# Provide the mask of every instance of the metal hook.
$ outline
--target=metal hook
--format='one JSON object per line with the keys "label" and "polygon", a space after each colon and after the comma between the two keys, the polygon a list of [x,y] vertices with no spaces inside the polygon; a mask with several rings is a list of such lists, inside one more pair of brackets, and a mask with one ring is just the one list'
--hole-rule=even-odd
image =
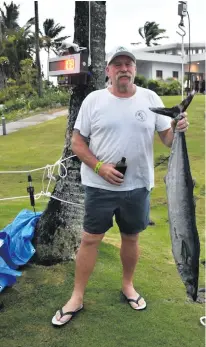
{"label": "metal hook", "polygon": [[181,22],[178,26],[179,28],[182,32],[183,33],[179,33],[177,30],[176,33],[183,37],[186,35],[186,31],[184,30],[182,24],[181,26]]}

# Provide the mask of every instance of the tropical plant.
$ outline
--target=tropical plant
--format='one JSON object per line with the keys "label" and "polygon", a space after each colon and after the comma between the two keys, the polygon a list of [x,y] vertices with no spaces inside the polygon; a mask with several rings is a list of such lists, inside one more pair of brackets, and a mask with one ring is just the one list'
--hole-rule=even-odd
{"label": "tropical plant", "polygon": [[168,36],[161,36],[161,34],[163,34],[167,31],[164,29],[160,29],[158,24],[155,22],[151,22],[147,21],[142,28],[141,26],[138,31],[139,31],[140,36],[144,39],[147,46],[155,45],[159,44],[155,41],[158,41],[164,38],[168,38]]}
{"label": "tropical plant", "polygon": [[32,85],[34,81],[36,78],[36,70],[34,66],[34,63],[32,59],[25,59],[20,62],[21,70],[21,79],[20,77],[21,82],[31,85]]}
{"label": "tropical plant", "polygon": [[30,31],[31,27],[34,23],[34,18],[32,18],[22,27],[18,26],[19,9],[19,5],[14,4],[13,1],[8,5],[4,2],[4,9],[0,8],[1,20],[1,31],[2,35],[1,38],[0,51],[0,55],[7,57],[9,63],[6,67],[5,74],[9,77],[16,79],[18,78],[20,71],[20,61],[28,58],[32,58],[34,51],[34,45],[35,41],[34,38],[34,34]]}
{"label": "tropical plant", "polygon": [[19,28],[18,22],[17,22],[19,15],[19,5],[14,4],[13,1],[8,5],[4,2],[4,4],[3,4],[5,9],[0,8],[1,15],[2,19],[1,23],[2,27],[2,31],[4,34],[6,30],[14,30],[18,28]]}
{"label": "tropical plant", "polygon": [[28,28],[19,28],[19,29],[9,34],[2,40],[1,55],[3,55],[7,57],[9,61],[7,76],[12,78],[17,79],[20,73],[20,61],[28,58],[31,59],[34,51],[34,37],[33,35]]}
{"label": "tropical plant", "polygon": [[57,54],[58,48],[62,45],[63,41],[70,37],[71,36],[64,36],[58,37],[61,32],[66,28],[58,23],[59,24],[55,24],[54,19],[46,19],[43,24],[44,33],[41,33],[42,37],[41,39],[43,47],[48,54],[48,59],[50,55],[51,50],[52,51],[56,54]]}
{"label": "tropical plant", "polygon": [[8,58],[4,56],[1,56],[0,59],[0,68],[2,76],[3,85],[4,87],[4,83],[6,86],[6,80],[5,67],[8,66],[9,62]]}

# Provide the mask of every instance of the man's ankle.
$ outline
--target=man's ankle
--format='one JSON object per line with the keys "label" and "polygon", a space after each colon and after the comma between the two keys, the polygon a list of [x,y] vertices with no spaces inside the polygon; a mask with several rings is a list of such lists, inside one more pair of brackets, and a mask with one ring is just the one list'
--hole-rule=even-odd
{"label": "man's ankle", "polygon": [[83,294],[73,292],[70,300],[79,302],[83,302]]}
{"label": "man's ankle", "polygon": [[130,289],[134,288],[133,283],[129,282],[126,282],[122,283],[122,290],[126,289]]}

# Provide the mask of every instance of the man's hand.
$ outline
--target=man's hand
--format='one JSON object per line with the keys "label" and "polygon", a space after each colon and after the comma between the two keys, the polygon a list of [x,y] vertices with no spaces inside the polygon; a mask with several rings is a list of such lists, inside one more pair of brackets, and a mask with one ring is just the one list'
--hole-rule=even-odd
{"label": "man's hand", "polygon": [[171,125],[173,129],[173,131],[176,130],[174,131],[182,132],[186,132],[188,128],[189,124],[187,117],[187,113],[185,112],[180,115],[183,117],[183,118],[177,122],[177,125],[175,121],[176,120],[172,120]]}
{"label": "man's hand", "polygon": [[115,169],[115,165],[111,164],[102,164],[102,165],[99,170],[98,174],[107,181],[112,184],[120,186],[123,181],[124,175]]}

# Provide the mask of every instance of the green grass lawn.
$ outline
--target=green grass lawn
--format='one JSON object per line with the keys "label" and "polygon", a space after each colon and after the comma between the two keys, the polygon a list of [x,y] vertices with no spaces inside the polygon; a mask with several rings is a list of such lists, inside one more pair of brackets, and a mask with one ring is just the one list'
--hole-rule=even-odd
{"label": "green grass lawn", "polygon": [[[64,106],[59,106],[59,104],[56,108],[54,107],[51,108],[50,106],[46,107],[38,108],[34,110],[24,110],[26,109],[15,110],[8,113],[4,113],[5,118],[7,123],[23,119],[37,114],[46,113],[50,114],[67,108]],[[1,123],[1,116],[0,118],[0,125]]]}
{"label": "green grass lawn", "polygon": [[[0,301],[4,302],[5,310],[0,313],[0,347],[32,347],[36,346],[61,347],[71,346],[94,347],[137,347],[202,347],[204,343],[204,329],[199,322],[199,318],[205,314],[202,304],[192,303],[186,299],[185,290],[176,269],[171,251],[171,247],[167,217],[166,193],[163,179],[167,170],[167,165],[162,165],[155,169],[155,179],[156,185],[151,197],[151,217],[155,222],[155,226],[149,227],[140,236],[141,257],[135,275],[135,284],[140,293],[146,298],[148,309],[140,313],[133,310],[121,300],[120,292],[121,276],[121,267],[119,257],[119,249],[120,241],[119,232],[116,225],[108,232],[100,248],[98,261],[86,291],[85,300],[85,310],[68,325],[59,330],[52,327],[50,322],[54,313],[68,298],[72,291],[74,276],[74,263],[67,262],[50,267],[38,266],[30,263],[22,269],[22,276],[17,279],[16,285],[3,291],[0,295]],[[54,163],[62,154],[66,124],[66,118],[62,117],[33,127],[28,128],[4,137],[0,136],[0,171],[7,170],[26,170],[44,166],[49,163]],[[205,242],[204,235],[205,214],[204,199],[205,188],[204,159],[205,155],[204,140],[204,96],[196,96],[188,111],[189,116],[190,128],[186,136],[192,174],[196,181],[195,194],[197,201],[196,212],[197,224],[201,245],[201,259],[204,259],[205,251],[204,246]],[[22,195],[26,195],[27,174],[0,175],[0,198]],[[0,202],[0,229],[9,224],[22,208],[30,208],[28,199],[23,200]],[[155,158],[169,154],[169,149],[163,146],[156,136],[155,141]],[[36,193],[41,190],[42,172],[32,174]],[[180,102],[180,97],[163,97],[164,102],[168,107]],[[37,211],[44,210],[47,200],[43,199],[37,202]],[[204,270],[201,264],[200,271],[200,287],[204,286]]]}

